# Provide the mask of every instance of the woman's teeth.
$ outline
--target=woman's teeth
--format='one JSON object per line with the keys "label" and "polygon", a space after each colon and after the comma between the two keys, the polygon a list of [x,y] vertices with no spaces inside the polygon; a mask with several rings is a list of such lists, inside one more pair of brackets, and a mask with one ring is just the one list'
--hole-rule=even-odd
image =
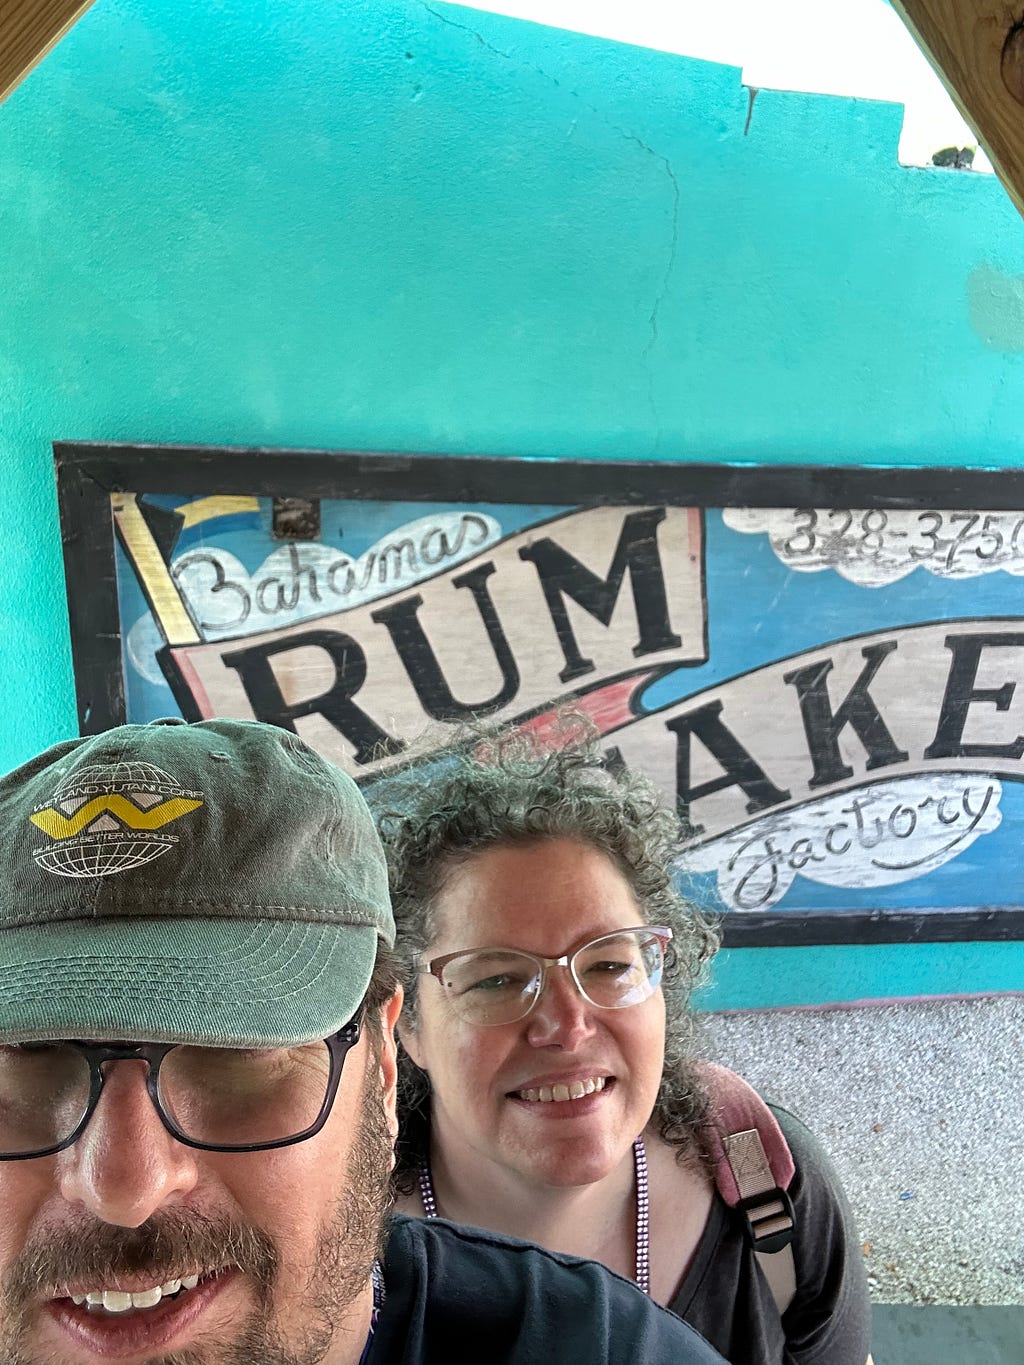
{"label": "woman's teeth", "polygon": [[84,1295],[72,1295],[72,1301],[79,1306],[84,1305],[93,1310],[101,1308],[107,1312],[115,1314],[135,1310],[148,1309],[157,1306],[163,1299],[177,1294],[181,1291],[194,1289],[199,1281],[200,1275],[189,1275],[143,1291],[131,1292],[112,1290],[92,1291]]}
{"label": "woman's teeth", "polygon": [[602,1091],[605,1087],[606,1077],[595,1077],[569,1083],[523,1090],[516,1092],[517,1097],[529,1102],[561,1102],[583,1098],[590,1094]]}

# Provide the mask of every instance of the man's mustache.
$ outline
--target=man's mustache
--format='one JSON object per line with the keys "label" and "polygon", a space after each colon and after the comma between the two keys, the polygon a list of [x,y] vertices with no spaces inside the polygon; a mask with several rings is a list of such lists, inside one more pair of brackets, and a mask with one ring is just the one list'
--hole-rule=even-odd
{"label": "man's mustache", "polygon": [[268,1293],[277,1274],[278,1254],[268,1235],[253,1226],[191,1213],[165,1212],[134,1229],[118,1228],[101,1222],[51,1229],[28,1245],[4,1278],[2,1289],[7,1311],[16,1311],[44,1295],[62,1294],[71,1285],[112,1286],[120,1279],[143,1276],[155,1286],[189,1273],[212,1271],[236,1265]]}

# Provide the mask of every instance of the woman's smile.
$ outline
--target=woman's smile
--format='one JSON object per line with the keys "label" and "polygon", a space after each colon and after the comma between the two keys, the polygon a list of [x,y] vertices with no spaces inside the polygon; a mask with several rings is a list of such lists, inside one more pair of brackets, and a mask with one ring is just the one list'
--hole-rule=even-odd
{"label": "woman's smile", "polygon": [[509,1092],[512,1097],[532,1102],[549,1103],[583,1099],[587,1096],[604,1091],[613,1078],[602,1075],[589,1075],[551,1079],[536,1079],[520,1089]]}

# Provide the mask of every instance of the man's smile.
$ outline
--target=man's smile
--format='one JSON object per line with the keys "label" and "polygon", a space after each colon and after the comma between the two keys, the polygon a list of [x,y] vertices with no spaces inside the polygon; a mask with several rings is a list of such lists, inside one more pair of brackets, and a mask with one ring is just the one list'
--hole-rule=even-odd
{"label": "man's smile", "polygon": [[145,1310],[152,1309],[164,1300],[195,1288],[204,1275],[195,1274],[175,1277],[164,1282],[141,1289],[113,1288],[94,1289],[81,1293],[70,1292],[67,1296],[78,1306],[85,1305],[93,1309],[101,1309],[111,1313],[122,1313],[132,1310]]}
{"label": "man's smile", "polygon": [[97,1288],[52,1298],[45,1308],[52,1321],[87,1359],[129,1360],[138,1355],[166,1349],[173,1343],[180,1345],[224,1291],[237,1281],[240,1273],[234,1265],[206,1274],[171,1278],[158,1285],[134,1288]]}

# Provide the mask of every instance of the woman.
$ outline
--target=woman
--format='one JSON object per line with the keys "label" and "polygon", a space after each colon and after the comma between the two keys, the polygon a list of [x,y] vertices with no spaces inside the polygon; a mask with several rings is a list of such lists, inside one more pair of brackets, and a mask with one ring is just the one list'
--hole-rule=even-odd
{"label": "woman", "polygon": [[645,778],[607,766],[587,743],[539,756],[522,737],[510,737],[455,754],[425,777],[414,769],[384,784],[372,795],[389,858],[406,1002],[401,1022],[400,1125],[396,1190],[400,1211],[482,1226],[605,1263],[691,1322],[734,1365],[863,1365],[868,1354],[869,1314],[863,1266],[846,1205],[824,1154],[796,1118],[775,1110],[797,1166],[790,1190],[796,1217],[796,1295],[782,1315],[756,1262],[741,1211],[728,1208],[716,1192],[709,1159],[708,1099],[692,1054],[695,1029],[690,994],[717,943],[708,922],[685,905],[669,880],[679,829]]}

